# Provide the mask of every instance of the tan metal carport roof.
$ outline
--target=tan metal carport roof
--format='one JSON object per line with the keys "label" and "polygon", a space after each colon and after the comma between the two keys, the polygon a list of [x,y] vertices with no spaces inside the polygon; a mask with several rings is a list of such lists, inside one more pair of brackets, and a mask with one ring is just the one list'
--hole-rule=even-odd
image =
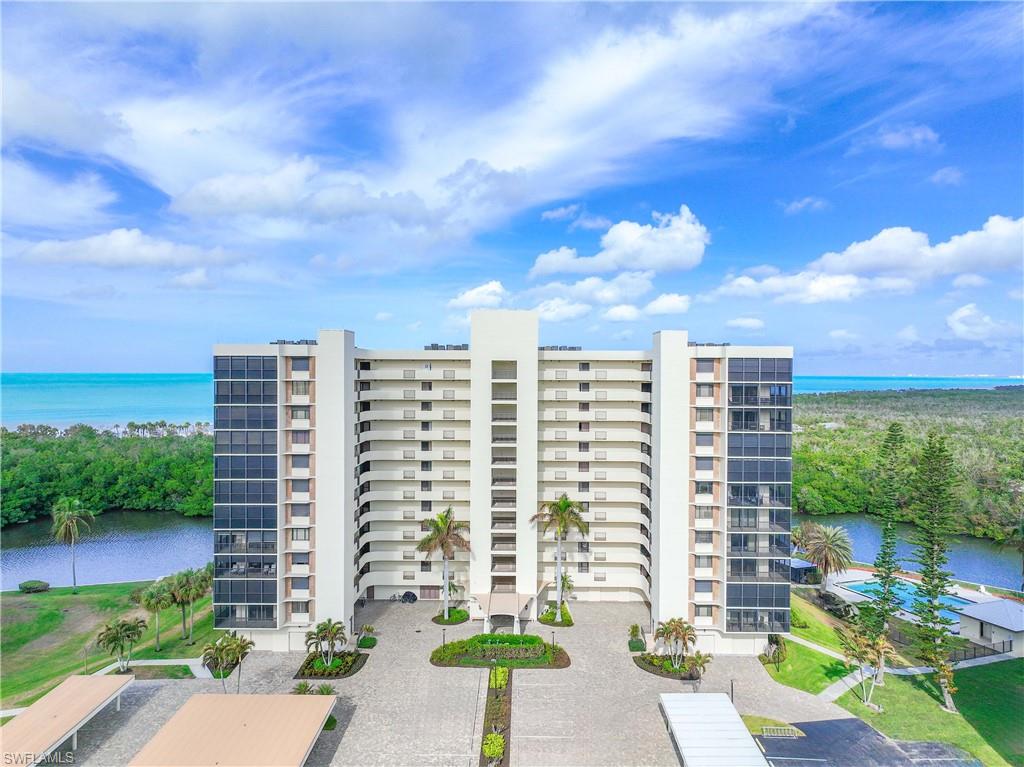
{"label": "tan metal carport roof", "polygon": [[[135,678],[130,675],[112,675],[94,676],[72,675],[13,719],[0,728],[0,750],[5,764],[34,764],[71,737],[98,712],[117,697]],[[31,753],[30,759],[24,757]]]}
{"label": "tan metal carport roof", "polygon": [[336,702],[334,695],[302,695],[282,694],[268,695],[196,694],[189,699],[130,762],[131,767],[194,767],[212,765],[231,767],[301,767],[306,760]]}

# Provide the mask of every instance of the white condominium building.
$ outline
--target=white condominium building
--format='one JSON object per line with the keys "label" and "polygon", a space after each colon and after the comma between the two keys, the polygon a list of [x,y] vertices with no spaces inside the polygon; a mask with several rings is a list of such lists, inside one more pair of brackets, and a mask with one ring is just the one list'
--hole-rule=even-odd
{"label": "white condominium building", "polygon": [[529,311],[479,311],[472,315],[470,344],[429,346],[421,351],[361,349],[350,331],[324,330],[316,340],[215,346],[215,614],[217,626],[248,633],[261,648],[302,650],[307,627],[328,617],[351,625],[357,599],[384,600],[409,591],[426,600],[441,599],[442,562],[416,551],[427,519],[450,507],[467,524],[471,551],[457,553],[449,572],[473,619],[533,620],[554,594],[556,541],[530,521],[541,505],[565,494],[584,505],[588,534],[572,532],[562,545],[564,569],[573,580],[575,601],[635,601],[649,604],[652,622],[679,616],[697,627],[699,649],[724,653],[760,653],[766,634],[789,631],[792,348],[695,344],[683,330],[655,332],[648,351],[591,351],[573,347],[538,347],[538,316]]}

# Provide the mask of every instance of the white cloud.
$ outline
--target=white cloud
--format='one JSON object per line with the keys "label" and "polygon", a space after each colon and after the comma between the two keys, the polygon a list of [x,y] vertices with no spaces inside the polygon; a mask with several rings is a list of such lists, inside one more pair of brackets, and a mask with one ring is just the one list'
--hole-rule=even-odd
{"label": "white cloud", "polygon": [[963,288],[982,287],[989,284],[990,280],[980,275],[969,273],[965,273],[954,278],[952,282],[953,287],[958,288]]}
{"label": "white cloud", "polygon": [[205,267],[200,266],[193,269],[177,275],[171,279],[170,284],[174,287],[185,289],[197,289],[210,287],[207,271]]}
{"label": "white cloud", "polygon": [[940,149],[942,145],[938,134],[929,126],[922,124],[907,124],[898,126],[886,125],[881,125],[873,135],[859,137],[851,146],[850,153],[855,154],[870,148],[875,148],[891,151],[915,151]]}
{"label": "white cloud", "polygon": [[379,322],[384,322],[389,321],[393,318],[393,314],[385,311],[377,312],[374,319]]}
{"label": "white cloud", "polygon": [[711,241],[707,230],[686,205],[681,205],[678,215],[653,213],[655,224],[640,224],[630,221],[621,221],[610,228],[601,238],[601,249],[595,256],[580,257],[575,249],[564,246],[540,255],[530,271],[530,276],[562,272],[591,273],[614,271],[621,269],[639,269],[661,271],[691,269],[701,262],[706,245]]}
{"label": "white cloud", "polygon": [[794,274],[769,276],[760,280],[744,275],[729,278],[711,293],[711,297],[734,296],[757,298],[771,298],[779,302],[790,302],[811,304],[834,301],[848,301],[870,292],[906,293],[912,291],[914,283],[908,279],[888,277],[868,278],[850,274],[828,274],[806,270]]}
{"label": "white cloud", "polygon": [[831,339],[846,341],[851,341],[859,338],[859,335],[848,330],[844,329],[835,329],[828,332]]}
{"label": "white cloud", "polygon": [[731,319],[726,322],[727,327],[754,331],[764,329],[765,323],[762,319],[751,317],[740,317]]}
{"label": "white cloud", "polygon": [[644,308],[644,313],[650,315],[665,315],[686,313],[690,306],[691,300],[689,296],[675,293],[667,293],[660,295],[647,304]]}
{"label": "white cloud", "polygon": [[829,208],[829,203],[823,198],[811,196],[807,196],[787,203],[782,203],[785,215],[793,215],[805,211],[821,211]]}
{"label": "white cloud", "polygon": [[957,186],[963,181],[963,174],[961,170],[953,166],[946,166],[938,170],[929,177],[929,181],[935,185],[944,186]]}
{"label": "white cloud", "polygon": [[946,324],[957,338],[973,341],[987,341],[1012,336],[1019,333],[1020,329],[1010,323],[995,320],[981,311],[974,302],[958,308],[946,317]]}
{"label": "white cloud", "polygon": [[763,264],[742,270],[742,274],[753,277],[764,277],[776,275],[781,273],[781,270],[773,265]]}
{"label": "white cloud", "polygon": [[619,322],[622,321],[636,321],[641,315],[640,311],[636,306],[629,304],[621,304],[610,307],[602,316],[607,320]]}
{"label": "white cloud", "polygon": [[309,181],[319,170],[317,163],[310,158],[292,160],[271,173],[229,173],[204,179],[173,201],[172,208],[182,213],[199,217],[250,214],[276,216],[291,213],[307,195]]}
{"label": "white cloud", "polygon": [[615,332],[610,335],[613,340],[626,340],[632,337],[635,332],[631,329],[626,328]]}
{"label": "white cloud", "polygon": [[571,284],[560,282],[551,282],[528,291],[528,294],[543,296],[561,296],[586,302],[609,304],[619,303],[636,299],[651,290],[654,272],[646,271],[642,272],[623,272],[609,280],[594,276],[588,277]]}
{"label": "white cloud", "polygon": [[895,336],[898,341],[905,344],[911,344],[919,341],[920,339],[917,329],[913,324],[909,324],[900,329]]}
{"label": "white cloud", "polygon": [[447,306],[451,308],[491,308],[499,306],[509,293],[499,280],[493,280],[462,292],[456,297],[448,301]]}
{"label": "white cloud", "polygon": [[578,318],[588,313],[592,309],[589,305],[570,301],[562,298],[553,298],[542,302],[534,308],[541,320],[552,322],[564,321]]}
{"label": "white cloud", "polygon": [[547,221],[558,221],[571,220],[575,218],[582,207],[578,204],[571,204],[546,211],[541,213],[541,219]]}
{"label": "white cloud", "polygon": [[62,231],[84,227],[93,228],[106,222],[111,217],[103,210],[117,200],[117,196],[97,174],[84,174],[66,181],[60,180],[40,172],[27,163],[5,157],[2,161],[3,181],[3,227],[26,227],[51,231]]}
{"label": "white cloud", "polygon": [[1008,297],[1014,300],[1020,301],[1024,299],[1024,290],[1018,289],[1012,289],[1007,292]]}
{"label": "white cloud", "polygon": [[181,267],[229,261],[235,258],[219,248],[208,249],[164,240],[143,234],[139,229],[126,229],[120,228],[107,233],[75,240],[44,240],[30,246],[22,253],[31,260],[83,264],[112,268],[125,267]]}
{"label": "white cloud", "polygon": [[851,244],[841,253],[827,253],[809,265],[811,269],[836,274],[856,274],[879,273],[895,274],[922,279],[960,272],[975,272],[985,269],[994,270],[1019,269],[1024,261],[1024,218],[1014,219],[995,214],[987,220],[982,228],[951,237],[948,241],[931,246],[927,234],[904,227],[886,228],[868,240]]}

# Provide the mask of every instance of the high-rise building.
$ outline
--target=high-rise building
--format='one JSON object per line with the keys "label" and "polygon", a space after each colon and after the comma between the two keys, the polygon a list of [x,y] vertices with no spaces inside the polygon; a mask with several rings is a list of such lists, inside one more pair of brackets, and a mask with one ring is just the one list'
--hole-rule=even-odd
{"label": "high-rise building", "polygon": [[416,550],[427,519],[450,507],[457,519],[468,522],[471,551],[456,553],[449,575],[474,619],[532,619],[554,595],[556,541],[531,520],[541,505],[565,494],[584,505],[588,534],[573,531],[562,544],[562,557],[576,600],[633,601],[649,604],[653,622],[679,616],[697,627],[699,649],[727,653],[760,653],[766,634],[789,631],[792,348],[690,343],[686,331],[658,331],[647,351],[590,351],[575,347],[538,347],[538,316],[529,311],[478,311],[472,315],[470,344],[429,346],[420,351],[361,349],[350,331],[322,330],[317,340],[215,346],[215,625],[248,633],[262,649],[302,649],[308,625],[330,617],[351,624],[356,600],[388,599],[409,591],[428,601],[442,598],[442,563]]}

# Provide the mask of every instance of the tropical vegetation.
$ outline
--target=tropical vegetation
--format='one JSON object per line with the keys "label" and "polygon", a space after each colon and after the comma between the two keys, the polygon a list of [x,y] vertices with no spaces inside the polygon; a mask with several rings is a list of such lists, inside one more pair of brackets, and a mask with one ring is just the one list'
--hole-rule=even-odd
{"label": "tropical vegetation", "polygon": [[176,433],[166,424],[162,427],[155,424],[150,432],[161,436],[145,436],[136,424],[132,431],[101,431],[89,426],[80,425],[61,430],[46,426],[24,426],[15,431],[0,429],[0,456],[4,501],[0,510],[0,523],[4,526],[48,515],[62,498],[78,499],[83,508],[100,513],[106,510],[168,510],[191,516],[212,515],[213,439],[204,433]]}
{"label": "tropical vegetation", "polygon": [[820,589],[823,593],[826,589],[829,576],[846,570],[852,563],[853,559],[851,542],[847,531],[842,526],[826,526],[813,523],[806,523],[802,527],[803,556],[817,567],[821,575]]}
{"label": "tropical vegetation", "polygon": [[445,643],[431,652],[430,661],[435,666],[470,666],[483,667],[502,666],[510,668],[560,668],[569,665],[569,657],[562,648],[544,641],[540,636],[527,634],[477,634],[469,638]]}
{"label": "tropical vegetation", "polygon": [[555,579],[556,595],[555,602],[557,615],[561,615],[563,602],[563,571],[562,544],[571,530],[575,529],[585,536],[589,528],[588,524],[583,518],[584,509],[582,503],[571,499],[564,493],[553,502],[543,504],[538,512],[531,518],[545,535],[553,529],[556,542],[556,570]]}
{"label": "tropical vegetation", "polygon": [[96,639],[97,645],[116,657],[119,671],[123,673],[127,671],[130,665],[133,649],[143,635],[146,627],[146,621],[140,618],[133,618],[129,619],[118,619],[108,622],[99,633]]}
{"label": "tropical vegetation", "polygon": [[696,643],[696,629],[681,618],[671,618],[658,624],[654,637],[656,641],[661,640],[668,652],[671,666],[681,669],[683,660],[686,656],[689,646]]}
{"label": "tropical vegetation", "polygon": [[905,428],[906,456],[897,479],[895,521],[916,523],[918,511],[909,501],[911,470],[917,463],[929,431],[946,436],[955,475],[960,480],[952,492],[957,508],[952,532],[1008,542],[1024,554],[1024,533],[1020,530],[1024,513],[1024,434],[1024,386],[985,390],[934,390],[855,392],[796,396],[793,403],[795,424],[793,462],[794,506],[801,512],[824,515],[871,511],[878,503],[879,449],[890,421],[900,420]]}
{"label": "tropical vegetation", "polygon": [[538,616],[538,621],[543,624],[556,627],[572,627],[574,624],[567,602],[562,602],[560,613],[556,613],[556,607],[554,603],[549,603],[546,607],[543,613]]}
{"label": "tropical vegetation", "polygon": [[418,542],[417,549],[431,556],[439,552],[442,558],[443,572],[442,582],[443,612],[444,621],[449,619],[449,561],[454,558],[456,550],[468,552],[471,546],[464,535],[469,526],[467,522],[454,519],[454,510],[450,506],[427,521],[427,534]]}

